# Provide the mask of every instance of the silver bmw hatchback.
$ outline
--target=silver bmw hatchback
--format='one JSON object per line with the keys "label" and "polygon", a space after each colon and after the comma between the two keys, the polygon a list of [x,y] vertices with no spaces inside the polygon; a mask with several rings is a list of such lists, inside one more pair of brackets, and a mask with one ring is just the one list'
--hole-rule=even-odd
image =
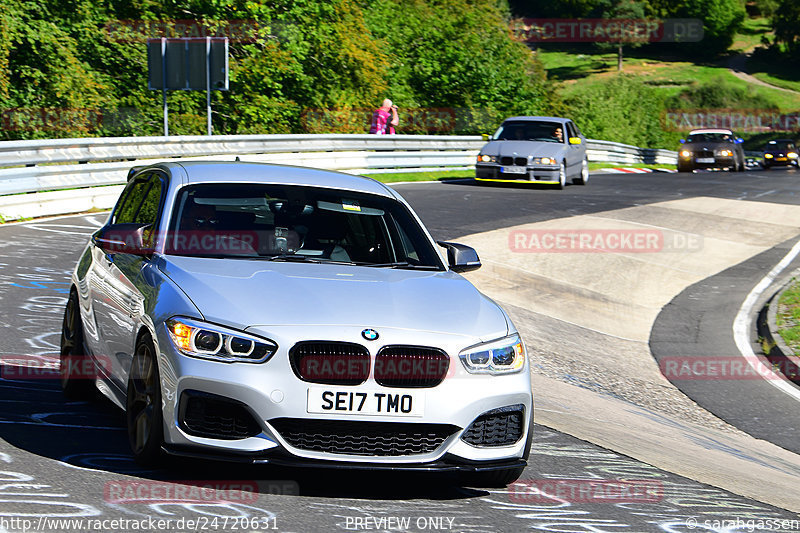
{"label": "silver bmw hatchback", "polygon": [[434,242],[415,213],[397,192],[373,179],[320,170],[244,162],[181,162],[134,168],[108,222],[91,237],[74,271],[64,317],[61,346],[61,378],[64,391],[72,397],[98,389],[126,412],[127,430],[135,459],[142,464],[154,464],[168,454],[268,464],[371,469],[381,468],[455,472],[474,485],[506,485],[520,476],[531,447],[533,401],[525,346],[506,313],[459,274],[481,266],[475,250],[455,243]]}

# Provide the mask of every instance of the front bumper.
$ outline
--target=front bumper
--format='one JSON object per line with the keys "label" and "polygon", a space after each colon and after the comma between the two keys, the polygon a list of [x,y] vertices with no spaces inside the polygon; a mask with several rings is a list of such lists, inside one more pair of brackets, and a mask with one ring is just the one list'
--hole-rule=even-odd
{"label": "front bumper", "polygon": [[476,163],[476,180],[481,181],[510,182],[553,184],[559,184],[559,169],[558,165],[527,165],[525,168],[525,173],[504,173],[501,165],[493,163]]}
{"label": "front bumper", "polygon": [[772,158],[763,158],[762,166],[766,167],[781,166],[798,166],[798,159],[795,158],[781,157],[776,156]]}
{"label": "front bumper", "polygon": [[[730,168],[736,166],[735,158],[733,157],[714,156],[713,158],[707,157],[693,157],[689,158],[680,158],[680,162],[684,165],[687,165],[695,169],[705,169],[726,168]],[[698,161],[698,159],[702,160],[707,159],[713,159],[713,161]]]}
{"label": "front bumper", "polygon": [[318,460],[299,458],[280,450],[249,454],[170,445],[162,445],[162,451],[171,456],[192,459],[221,461],[241,464],[270,465],[280,467],[326,469],[401,472],[462,473],[472,473],[502,470],[526,466],[527,460],[522,458],[492,461],[469,461],[447,454],[438,460],[421,463],[400,464],[390,463],[372,463]]}
{"label": "front bumper", "polygon": [[[309,388],[321,386],[300,380],[291,368],[288,351],[306,327],[270,328],[269,337],[278,344],[279,350],[270,360],[263,364],[223,363],[187,357],[177,353],[162,327],[159,340],[166,452],[174,454],[268,464],[323,466],[338,468],[381,468],[439,471],[476,471],[482,469],[507,468],[524,464],[529,446],[533,406],[528,362],[520,373],[501,376],[468,374],[456,354],[471,342],[461,337],[427,332],[381,329],[381,345],[369,343],[360,338],[361,328],[317,327],[314,332],[319,339],[358,343],[368,348],[372,359],[383,344],[410,344],[409,335],[414,334],[414,344],[441,348],[450,355],[450,367],[447,377],[436,387],[412,390],[424,393],[424,416],[412,418],[389,417],[385,415],[339,414],[313,414],[308,411]],[[321,451],[292,446],[276,427],[279,420],[288,418],[302,424],[304,419],[311,426],[320,421],[332,421],[357,426],[362,422],[403,425],[407,429],[417,424],[449,426],[453,429],[435,449],[407,455],[370,455]],[[243,438],[214,438],[193,434],[181,421],[180,400],[189,390],[234,400],[245,407],[261,430]],[[490,411],[522,405],[524,427],[519,439],[512,444],[497,446],[474,446],[461,439],[466,429],[482,415]],[[335,386],[338,390],[399,392],[405,389],[381,386],[371,376],[363,384],[355,386]]]}

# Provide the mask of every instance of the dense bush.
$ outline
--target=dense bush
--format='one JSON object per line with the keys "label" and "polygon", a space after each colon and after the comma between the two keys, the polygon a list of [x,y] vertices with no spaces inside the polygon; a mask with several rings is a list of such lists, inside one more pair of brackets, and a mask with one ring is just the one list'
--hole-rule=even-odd
{"label": "dense bush", "polygon": [[[574,119],[588,137],[626,143],[638,146],[675,149],[679,140],[689,128],[676,131],[675,125],[668,120],[667,113],[673,110],[684,110],[691,112],[704,110],[709,111],[735,110],[739,112],[750,110],[778,110],[775,103],[750,89],[733,86],[721,79],[692,85],[667,98],[656,89],[646,85],[633,76],[619,75],[586,86],[566,100],[567,112]],[[751,136],[737,132],[747,139]]]}
{"label": "dense bush", "polygon": [[672,109],[733,109],[746,110],[750,109],[771,110],[777,110],[778,106],[768,98],[756,92],[753,87],[738,87],[725,82],[721,77],[704,84],[696,84],[684,89],[679,93],[666,100],[666,107]]}
{"label": "dense bush", "polygon": [[[524,45],[512,40],[507,29],[508,11],[496,0],[412,0],[406,3],[398,0],[277,0],[273,1],[231,0],[143,1],[113,0],[0,0],[0,104],[3,139],[100,135],[154,135],[162,132],[161,92],[147,90],[147,57],[143,35],[132,32],[128,39],[108,30],[117,21],[177,21],[193,18],[208,26],[235,20],[255,21],[257,32],[251,39],[231,40],[230,91],[213,93],[215,133],[336,132],[365,132],[373,109],[387,96],[402,108],[401,133],[482,132],[492,128],[507,114],[545,112],[556,102],[540,65]],[[169,93],[170,134],[200,134],[205,132],[205,93],[173,91]]]}
{"label": "dense bush", "polygon": [[589,85],[566,101],[569,113],[587,137],[649,147],[668,147],[675,141],[674,136],[663,132],[661,118],[664,107],[664,102],[658,91],[642,83],[633,76],[623,75],[616,75],[601,82]]}

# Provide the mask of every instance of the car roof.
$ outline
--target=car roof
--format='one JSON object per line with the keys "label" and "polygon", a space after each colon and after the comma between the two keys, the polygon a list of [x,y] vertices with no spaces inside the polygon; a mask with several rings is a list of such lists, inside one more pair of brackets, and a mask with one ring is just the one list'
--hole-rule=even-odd
{"label": "car roof", "polygon": [[395,198],[397,197],[392,190],[382,183],[366,177],[319,169],[257,162],[206,161],[162,162],[152,167],[165,169],[175,177],[182,175],[187,184],[208,183],[255,183],[293,185],[339,189],[368,193]]}
{"label": "car roof", "polygon": [[571,119],[561,117],[543,116],[514,116],[516,117],[505,118],[504,122],[513,120],[520,121],[543,121],[558,122],[565,123],[571,121]]}
{"label": "car roof", "polygon": [[689,132],[689,135],[697,134],[712,133],[719,133],[733,135],[732,131],[728,129],[697,129]]}

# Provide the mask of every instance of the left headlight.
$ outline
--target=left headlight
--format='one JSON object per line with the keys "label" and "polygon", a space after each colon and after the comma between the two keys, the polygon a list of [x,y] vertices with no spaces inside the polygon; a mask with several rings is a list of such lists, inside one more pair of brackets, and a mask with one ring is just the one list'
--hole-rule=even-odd
{"label": "left headlight", "polygon": [[555,158],[545,157],[537,157],[532,160],[533,164],[554,165],[558,163]]}
{"label": "left headlight", "polygon": [[518,333],[504,338],[470,347],[462,350],[459,356],[467,371],[471,373],[478,373],[501,374],[519,372],[524,366],[526,358],[526,349]]}
{"label": "left headlight", "polygon": [[173,344],[182,354],[193,357],[224,362],[238,362],[261,363],[266,361],[277,351],[277,345],[271,341],[220,326],[203,322],[198,320],[181,317],[174,317],[166,321],[166,327]]}
{"label": "left headlight", "polygon": [[716,155],[724,157],[732,157],[734,153],[730,150],[726,149],[721,149],[723,150],[718,150],[716,151]]}

